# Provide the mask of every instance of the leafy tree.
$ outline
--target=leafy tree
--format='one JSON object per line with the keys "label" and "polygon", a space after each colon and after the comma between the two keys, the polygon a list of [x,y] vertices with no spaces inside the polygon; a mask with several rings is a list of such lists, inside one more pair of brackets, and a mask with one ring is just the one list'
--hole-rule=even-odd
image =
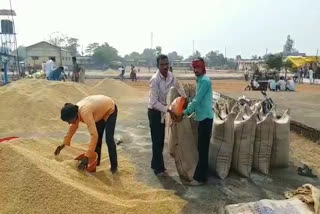
{"label": "leafy tree", "polygon": [[282,65],[282,54],[270,54],[266,56],[266,63],[269,69],[275,69],[279,71],[281,69]]}
{"label": "leafy tree", "polygon": [[59,32],[52,32],[54,33],[50,34],[49,38],[47,41],[52,44],[68,50],[70,51],[73,56],[75,56],[79,55],[78,51],[77,50],[79,46],[78,41],[79,43],[79,39],[71,37],[69,37],[66,35]]}
{"label": "leafy tree", "polygon": [[159,46],[157,46],[156,49],[156,55],[158,56],[162,54],[162,48]]}
{"label": "leafy tree", "polygon": [[194,54],[185,59],[186,62],[189,62],[194,60],[195,58],[200,57],[201,57],[201,54],[197,49]]}
{"label": "leafy tree", "polygon": [[183,60],[183,56],[179,56],[177,52],[175,51],[174,51],[170,53],[169,52],[168,57],[169,61],[172,63],[175,61],[182,61]]}
{"label": "leafy tree", "polygon": [[92,43],[88,45],[85,50],[86,54],[91,56],[92,54],[93,56],[94,51],[98,46],[99,48],[99,43]]}
{"label": "leafy tree", "polygon": [[107,43],[105,43],[99,46],[94,50],[93,57],[94,62],[98,65],[111,65],[109,64],[113,61],[116,61],[120,59],[119,54],[118,56],[118,51]]}
{"label": "leafy tree", "polygon": [[68,37],[67,40],[67,44],[65,48],[66,49],[70,51],[73,57],[74,56],[80,55],[79,54],[78,50],[77,50],[80,45],[78,43],[79,39],[71,37]]}
{"label": "leafy tree", "polygon": [[242,59],[241,55],[237,55],[236,58],[237,61]]}
{"label": "leafy tree", "polygon": [[256,55],[252,55],[251,59],[256,60],[258,59],[258,56]]}
{"label": "leafy tree", "polygon": [[293,48],[294,46],[294,41],[295,40],[291,39],[290,35],[288,35],[287,38],[286,42],[283,48],[283,54],[284,56],[288,56],[292,54],[298,53],[298,50],[297,50]]}
{"label": "leafy tree", "polygon": [[223,54],[219,53],[219,51],[212,51],[208,53],[207,53],[205,58],[207,62],[210,67],[221,67],[225,65],[226,65],[227,60],[224,56]]}
{"label": "leafy tree", "polygon": [[152,49],[146,48],[141,55],[141,59],[146,60],[146,64],[147,66],[151,66],[156,65],[156,56],[157,54],[156,49]]}

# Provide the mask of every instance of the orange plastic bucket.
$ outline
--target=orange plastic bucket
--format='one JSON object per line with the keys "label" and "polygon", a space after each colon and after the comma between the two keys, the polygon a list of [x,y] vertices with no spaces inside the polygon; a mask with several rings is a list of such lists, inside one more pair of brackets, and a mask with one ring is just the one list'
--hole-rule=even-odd
{"label": "orange plastic bucket", "polygon": [[[98,157],[97,153],[95,153],[95,158],[89,158],[89,161],[88,166],[86,170],[89,172],[96,172],[97,161]],[[84,153],[80,155],[76,158],[74,159],[80,161],[81,159],[85,157],[85,153]]]}
{"label": "orange plastic bucket", "polygon": [[182,97],[179,97],[175,99],[170,106],[170,108],[176,115],[181,116],[183,114],[184,108],[185,105],[187,101],[186,102],[186,98]]}

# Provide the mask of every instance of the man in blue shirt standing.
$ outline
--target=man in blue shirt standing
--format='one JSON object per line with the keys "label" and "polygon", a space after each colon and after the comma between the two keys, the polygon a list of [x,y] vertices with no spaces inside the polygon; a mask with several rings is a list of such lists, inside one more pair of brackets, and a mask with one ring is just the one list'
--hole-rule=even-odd
{"label": "man in blue shirt standing", "polygon": [[195,111],[196,120],[199,121],[198,132],[198,147],[199,159],[194,176],[194,180],[189,183],[190,185],[195,186],[202,185],[207,181],[208,167],[208,161],[209,145],[212,132],[212,128],[214,115],[213,110],[213,100],[212,83],[210,79],[206,74],[205,63],[203,59],[200,57],[192,62],[192,66],[195,74],[197,78],[196,80],[197,84],[197,91],[196,95],[192,101],[188,106],[184,112],[184,115],[190,115]]}

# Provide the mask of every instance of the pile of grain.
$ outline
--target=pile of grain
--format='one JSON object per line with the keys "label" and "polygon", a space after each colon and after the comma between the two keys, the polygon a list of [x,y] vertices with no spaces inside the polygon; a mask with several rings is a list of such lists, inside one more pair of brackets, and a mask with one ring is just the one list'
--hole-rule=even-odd
{"label": "pile of grain", "polygon": [[101,81],[90,89],[91,94],[100,94],[108,96],[113,98],[117,100],[120,98],[123,99],[130,98],[134,98],[138,97],[145,96],[145,94],[121,81],[112,79],[105,78],[107,79],[105,79]]}
{"label": "pile of grain", "polygon": [[20,132],[33,131],[41,131],[57,129],[64,125],[60,118],[60,111],[65,102],[77,102],[89,94],[87,87],[83,85],[70,82],[65,83],[42,80],[21,80],[0,88],[0,133]]}
{"label": "pile of grain", "polygon": [[103,159],[100,166],[97,168],[97,172],[92,174],[81,172],[76,169],[76,161],[72,160],[89,145],[78,145],[76,144],[63,150],[60,156],[56,157],[52,153],[59,142],[52,139],[21,139],[0,144],[0,158],[1,162],[0,167],[0,213],[4,214],[21,213],[77,213],[164,213],[179,213],[186,202],[178,197],[171,191],[150,188],[136,181],[134,173],[135,169],[127,160],[123,158],[120,151],[119,166],[119,172],[113,176],[109,170],[109,162],[106,151],[102,154]]}

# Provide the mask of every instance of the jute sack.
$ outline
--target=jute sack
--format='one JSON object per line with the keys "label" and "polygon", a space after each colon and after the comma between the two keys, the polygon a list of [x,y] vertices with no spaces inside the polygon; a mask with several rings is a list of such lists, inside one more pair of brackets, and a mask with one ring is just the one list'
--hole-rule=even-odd
{"label": "jute sack", "polygon": [[256,126],[256,113],[252,114],[249,118],[243,120],[243,110],[237,116],[234,123],[234,144],[232,164],[232,168],[237,172],[245,177],[249,177],[251,172],[252,167],[253,155],[254,145]]}
{"label": "jute sack", "polygon": [[194,133],[197,132],[197,129],[192,129],[192,126],[191,126],[193,118],[185,117],[180,123],[172,122],[169,132],[170,132],[169,137],[169,150],[171,155],[175,160],[176,167],[179,174],[183,178],[188,181],[192,181],[198,161],[197,139]]}
{"label": "jute sack", "polygon": [[[167,123],[168,127],[168,141],[169,151],[171,155],[175,160],[176,167],[178,172],[181,177],[188,181],[192,181],[198,161],[197,138],[198,134],[197,130],[198,126],[198,122],[194,120],[196,118],[192,115],[184,118],[181,122],[177,123],[172,121],[170,117],[167,117],[169,122]],[[179,96],[175,88],[171,88],[168,94],[167,103],[171,103]],[[184,87],[186,91],[187,96],[192,95],[192,86],[186,85]]]}
{"label": "jute sack", "polygon": [[271,153],[273,141],[274,126],[272,113],[270,113],[263,117],[263,116],[259,115],[258,118],[255,137],[254,146],[254,152],[253,167],[257,170],[265,174],[268,174],[269,172]]}
{"label": "jute sack", "polygon": [[227,214],[270,214],[268,213],[277,214],[313,214],[315,213],[313,207],[303,202],[297,198],[292,198],[294,199],[284,200],[266,200],[266,199],[255,202],[243,203],[231,205],[229,205],[225,207],[226,211]]}
{"label": "jute sack", "polygon": [[234,122],[236,115],[235,113],[230,113],[224,120],[220,116],[216,116],[213,127],[213,132],[209,148],[209,170],[217,174],[221,179],[225,179],[228,175],[230,170],[232,159],[233,148],[234,142]]}
{"label": "jute sack", "polygon": [[271,167],[288,167],[289,165],[289,147],[290,125],[290,120],[289,109],[284,112],[284,113],[280,119],[274,118],[273,117],[274,125],[274,133],[272,150],[271,157]]}

